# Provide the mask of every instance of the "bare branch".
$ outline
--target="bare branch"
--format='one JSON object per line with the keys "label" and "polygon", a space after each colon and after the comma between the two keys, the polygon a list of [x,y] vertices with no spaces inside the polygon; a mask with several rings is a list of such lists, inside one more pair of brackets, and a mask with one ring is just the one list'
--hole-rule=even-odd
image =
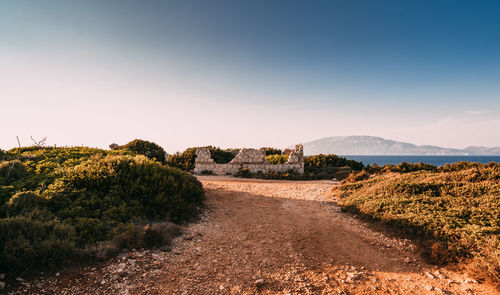
{"label": "bare branch", "polygon": [[33,141],[35,145],[39,147],[43,147],[45,146],[47,137],[45,137],[38,141],[36,140],[31,136],[31,140]]}

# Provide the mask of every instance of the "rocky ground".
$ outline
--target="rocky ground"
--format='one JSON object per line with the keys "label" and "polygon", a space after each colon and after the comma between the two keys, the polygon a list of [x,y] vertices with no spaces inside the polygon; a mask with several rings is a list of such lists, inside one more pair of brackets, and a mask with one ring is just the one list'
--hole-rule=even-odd
{"label": "rocky ground", "polygon": [[199,177],[207,191],[207,209],[200,222],[187,226],[183,235],[173,241],[172,251],[149,250],[126,253],[102,265],[52,274],[29,281],[19,282],[17,287],[9,290],[10,294],[499,294],[493,286],[476,282],[465,274],[427,264],[418,256],[415,245],[407,240],[390,237],[345,213],[333,202],[328,202],[326,196],[334,183],[329,181],[266,181],[207,176]]}

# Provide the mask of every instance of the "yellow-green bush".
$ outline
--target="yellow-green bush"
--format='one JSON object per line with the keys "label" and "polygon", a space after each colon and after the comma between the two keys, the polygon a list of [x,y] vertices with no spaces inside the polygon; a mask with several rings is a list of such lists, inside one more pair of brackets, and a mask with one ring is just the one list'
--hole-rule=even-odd
{"label": "yellow-green bush", "polygon": [[479,273],[494,278],[500,275],[499,247],[500,227],[500,164],[459,164],[437,169],[441,171],[421,171],[406,173],[386,173],[366,180],[347,182],[333,190],[333,194],[339,198],[339,203],[347,209],[395,226],[416,238],[422,239],[429,255],[435,261],[441,263],[470,258],[474,262]]}
{"label": "yellow-green bush", "polygon": [[201,184],[192,176],[175,168],[160,165],[142,156],[108,156],[101,159],[90,160],[65,171],[63,175],[41,195],[48,200],[48,207],[57,217],[75,226],[80,240],[79,244],[107,239],[108,232],[119,223],[125,223],[134,220],[169,220],[173,222],[184,222],[197,214],[202,203],[204,194]]}
{"label": "yellow-green bush", "polygon": [[268,155],[265,157],[267,161],[271,164],[283,164],[287,162],[288,160],[288,155],[272,154],[270,155]]}
{"label": "yellow-green bush", "polygon": [[74,243],[75,237],[74,229],[69,225],[63,224],[57,220],[42,221],[34,219],[29,216],[15,216],[17,217],[0,218],[0,268],[3,272],[12,273],[17,273],[29,270],[49,268],[62,264],[66,261],[74,259],[77,253]]}
{"label": "yellow-green bush", "polygon": [[267,148],[266,149],[266,156],[275,155],[282,155],[282,150],[270,147],[269,147]]}
{"label": "yellow-green bush", "polygon": [[18,192],[11,198],[7,204],[7,212],[8,216],[26,215],[32,212],[37,209],[44,208],[47,200],[41,197],[38,193],[31,191],[25,191],[23,192]]}
{"label": "yellow-green bush", "polygon": [[327,155],[322,154],[318,155],[304,157],[304,163],[306,171],[314,172],[322,168],[333,167],[344,167],[346,166],[358,171],[363,169],[364,165],[360,162],[354,160],[350,160],[331,154]]}
{"label": "yellow-green bush", "polygon": [[5,180],[14,179],[16,180],[26,176],[27,173],[26,168],[21,161],[17,160],[12,160],[10,161],[4,161],[0,163],[0,177],[3,177]]}
{"label": "yellow-green bush", "polygon": [[[85,148],[49,148],[32,147],[12,149],[7,152],[10,159],[19,159],[26,172],[22,179],[0,177],[0,269],[10,272],[32,271],[64,263],[63,259],[74,260],[82,256],[95,257],[96,253],[86,249],[93,249],[97,242],[106,242],[121,234],[123,230],[141,224],[168,221],[180,223],[195,217],[202,205],[204,194],[201,184],[192,176],[178,169],[169,167],[141,155],[137,156],[130,155],[135,153],[123,150],[113,151]],[[154,231],[143,231],[145,245],[155,245],[164,242],[165,235],[155,227]]]}
{"label": "yellow-green bush", "polygon": [[[59,177],[64,169],[77,165],[93,157],[97,157],[109,154],[122,154],[128,152],[120,151],[107,151],[93,148],[81,147],[71,147],[67,148],[61,147],[40,147],[36,146],[32,147],[15,148],[5,152],[11,161],[21,161],[24,168],[18,167],[27,173],[21,172],[20,177],[16,178],[11,177],[7,179],[0,174],[0,218],[5,216],[3,212],[5,212],[5,205],[15,193],[28,190],[37,191],[41,191],[47,188],[53,181]],[[9,162],[1,162],[3,164]]]}
{"label": "yellow-green bush", "polygon": [[184,151],[185,152],[179,153],[179,152],[169,156],[168,162],[167,164],[172,167],[174,167],[180,169],[184,171],[190,171],[194,170],[195,166],[196,152],[196,148],[189,148]]}
{"label": "yellow-green bush", "polygon": [[160,146],[155,143],[138,139],[136,139],[122,146],[118,147],[118,149],[126,150],[131,151],[137,154],[143,155],[151,159],[156,160],[164,164],[166,163],[166,153],[164,149]]}

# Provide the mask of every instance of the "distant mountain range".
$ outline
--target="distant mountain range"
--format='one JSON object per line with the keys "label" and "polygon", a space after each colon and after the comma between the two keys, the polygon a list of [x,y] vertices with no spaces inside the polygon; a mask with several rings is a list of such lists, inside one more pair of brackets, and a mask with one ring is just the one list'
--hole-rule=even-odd
{"label": "distant mountain range", "polygon": [[479,146],[471,146],[464,149],[456,149],[427,145],[418,146],[414,144],[389,140],[380,137],[366,136],[335,136],[316,140],[309,142],[303,144],[305,155],[326,154],[351,155],[500,155],[500,147],[493,147],[491,148]]}

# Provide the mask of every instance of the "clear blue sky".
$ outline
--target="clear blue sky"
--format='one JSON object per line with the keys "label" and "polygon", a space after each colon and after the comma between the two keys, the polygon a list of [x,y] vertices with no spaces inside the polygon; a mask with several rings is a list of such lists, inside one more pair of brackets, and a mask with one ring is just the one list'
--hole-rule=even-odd
{"label": "clear blue sky", "polygon": [[16,135],[27,145],[30,137],[48,136],[48,144],[105,146],[113,142],[122,144],[136,137],[155,141],[171,152],[194,146],[210,144],[225,147],[258,146],[285,146],[333,135],[371,135],[420,144],[431,144],[458,148],[470,145],[500,146],[500,1],[142,1],[44,1],[0,0],[0,98],[2,113],[0,117],[0,149],[17,146]]}

